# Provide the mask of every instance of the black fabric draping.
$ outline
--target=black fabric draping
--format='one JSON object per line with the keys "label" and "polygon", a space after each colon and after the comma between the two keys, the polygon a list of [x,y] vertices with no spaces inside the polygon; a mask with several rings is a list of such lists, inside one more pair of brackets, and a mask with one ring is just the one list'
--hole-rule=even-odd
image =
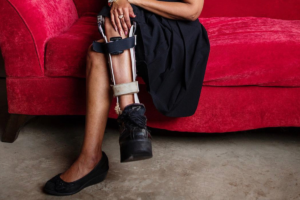
{"label": "black fabric draping", "polygon": [[[137,37],[137,44],[135,48],[137,69],[137,74],[142,77],[147,86],[147,90],[150,94],[157,110],[163,114],[170,117],[184,117],[193,115],[197,109],[203,82],[210,49],[210,45],[206,29],[197,18],[195,21],[181,20],[172,20],[153,13],[135,5],[131,4],[136,17],[130,19],[137,22],[137,27],[136,33]],[[104,16],[110,17],[110,7],[106,6],[98,13]]]}

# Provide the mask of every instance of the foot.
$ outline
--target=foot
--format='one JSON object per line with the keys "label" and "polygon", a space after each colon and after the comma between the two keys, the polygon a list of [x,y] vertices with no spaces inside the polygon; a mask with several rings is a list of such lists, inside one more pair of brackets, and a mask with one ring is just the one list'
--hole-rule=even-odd
{"label": "foot", "polygon": [[152,146],[151,141],[152,137],[147,127],[147,118],[145,115],[146,108],[145,108],[144,104],[138,103],[134,103],[126,106],[122,112],[122,114],[118,116],[117,121],[119,125],[120,129],[119,143],[120,145],[120,161],[125,162],[141,160],[148,159],[152,157]]}
{"label": "foot", "polygon": [[77,180],[83,177],[94,169],[98,162],[101,160],[102,156],[102,150],[101,152],[94,156],[86,155],[82,153],[80,155],[77,159],[71,166],[70,168],[60,175],[60,178],[66,182],[72,182]]}

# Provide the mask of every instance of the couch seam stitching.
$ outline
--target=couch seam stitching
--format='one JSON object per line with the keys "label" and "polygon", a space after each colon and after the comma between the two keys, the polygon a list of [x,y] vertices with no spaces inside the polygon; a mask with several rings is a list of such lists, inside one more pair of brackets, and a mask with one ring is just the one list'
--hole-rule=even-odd
{"label": "couch seam stitching", "polygon": [[38,61],[40,68],[42,74],[43,74],[43,70],[42,69],[40,57],[39,53],[37,49],[36,41],[32,33],[32,32],[29,27],[22,15],[21,15],[19,11],[13,4],[14,3],[9,2],[11,1],[9,0],[6,1],[12,6],[19,16],[25,25],[29,32],[34,43],[35,49],[37,55]]}

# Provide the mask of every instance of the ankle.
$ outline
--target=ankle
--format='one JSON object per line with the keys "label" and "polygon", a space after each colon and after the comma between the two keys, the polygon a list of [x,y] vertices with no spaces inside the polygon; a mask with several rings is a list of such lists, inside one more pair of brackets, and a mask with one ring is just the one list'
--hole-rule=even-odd
{"label": "ankle", "polygon": [[95,153],[88,153],[82,152],[79,157],[79,161],[82,162],[88,166],[93,167],[100,161],[103,155],[102,156],[102,151]]}
{"label": "ankle", "polygon": [[124,109],[127,105],[135,103],[134,102],[134,98],[132,94],[128,95],[125,95],[120,97],[120,109],[123,110],[124,110]]}

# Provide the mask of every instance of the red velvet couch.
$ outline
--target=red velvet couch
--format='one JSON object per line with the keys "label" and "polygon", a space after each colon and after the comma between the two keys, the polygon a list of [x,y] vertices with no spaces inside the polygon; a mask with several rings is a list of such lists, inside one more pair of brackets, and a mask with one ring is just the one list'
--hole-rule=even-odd
{"label": "red velvet couch", "polygon": [[[254,0],[250,1],[242,0],[206,0],[204,7],[199,19],[207,30],[211,45],[211,49],[200,100],[196,113],[191,117],[173,118],[164,116],[156,110],[141,78],[139,79],[141,91],[139,95],[141,100],[146,106],[149,127],[186,132],[227,132],[245,130],[266,127],[300,126],[300,4],[299,0]],[[21,0],[0,0],[0,41],[1,49],[5,62],[8,102],[8,112],[14,116],[45,115],[84,115],[86,111],[85,103],[85,70],[86,50],[93,40],[101,38],[96,25],[96,15],[106,0],[52,0],[48,1],[38,0],[33,1]],[[109,116],[111,118],[117,117],[113,109],[116,102],[114,98]],[[15,116],[13,120],[19,119]]]}

